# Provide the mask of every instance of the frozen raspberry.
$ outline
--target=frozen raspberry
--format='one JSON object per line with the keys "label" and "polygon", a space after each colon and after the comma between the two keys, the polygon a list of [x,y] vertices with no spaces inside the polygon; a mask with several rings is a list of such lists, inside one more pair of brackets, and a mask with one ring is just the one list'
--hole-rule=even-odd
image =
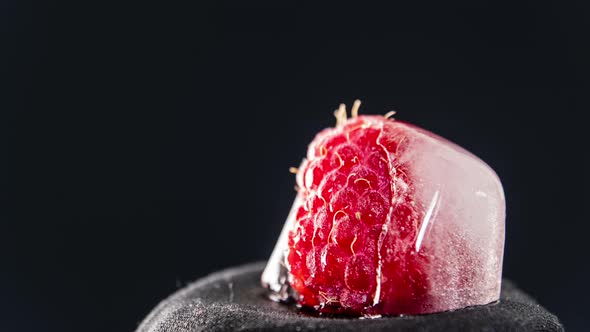
{"label": "frozen raspberry", "polygon": [[[423,153],[442,154],[434,146],[443,146],[463,155],[467,152],[440,137],[408,124],[391,119],[387,116],[357,116],[359,102],[354,103],[351,119],[347,119],[343,104],[335,114],[338,121],[337,126],[321,131],[310,144],[307,157],[297,171],[299,206],[295,206],[295,219],[288,235],[288,250],[285,260],[289,273],[289,283],[295,291],[300,305],[331,313],[345,313],[353,315],[416,314],[453,309],[467,305],[488,303],[498,298],[503,238],[503,196],[497,217],[502,219],[501,227],[496,227],[491,241],[482,241],[499,250],[499,257],[486,253],[481,255],[464,240],[465,236],[455,222],[445,222],[434,231],[427,226],[435,218],[460,218],[464,216],[449,211],[439,212],[441,191],[427,186],[440,186],[440,182],[428,183],[429,179],[446,174],[436,174],[440,159],[425,159]],[[451,249],[440,249],[431,237],[435,236],[446,239],[440,245]],[[481,280],[487,272],[495,276],[492,281]],[[486,265],[483,272],[473,268],[473,264]],[[481,187],[482,192],[485,196],[488,188]],[[461,204],[451,197],[452,204]],[[498,239],[501,232],[502,240],[498,245]],[[447,166],[441,164],[441,172]]]}

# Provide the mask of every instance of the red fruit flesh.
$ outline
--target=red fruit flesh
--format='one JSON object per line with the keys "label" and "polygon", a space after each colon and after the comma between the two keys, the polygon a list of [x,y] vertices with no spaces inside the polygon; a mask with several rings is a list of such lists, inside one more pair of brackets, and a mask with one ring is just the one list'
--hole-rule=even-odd
{"label": "red fruit flesh", "polygon": [[290,273],[290,284],[298,294],[298,300],[301,305],[315,308],[321,312],[344,313],[355,315],[399,314],[423,313],[428,291],[425,270],[427,264],[426,249],[417,252],[413,249],[416,239],[418,226],[421,215],[416,206],[411,170],[398,162],[400,155],[404,154],[404,142],[406,138],[403,127],[393,125],[393,121],[380,116],[358,116],[335,128],[327,129],[318,134],[310,146],[307,158],[298,170],[297,181],[302,202],[297,211],[295,225],[289,234],[287,262]]}

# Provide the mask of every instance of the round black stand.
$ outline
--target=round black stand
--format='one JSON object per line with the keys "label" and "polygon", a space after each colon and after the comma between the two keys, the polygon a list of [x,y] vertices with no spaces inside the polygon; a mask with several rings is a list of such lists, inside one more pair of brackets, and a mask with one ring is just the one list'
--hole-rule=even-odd
{"label": "round black stand", "polygon": [[199,280],[174,294],[159,304],[144,320],[138,328],[136,332],[240,331],[377,331],[564,331],[556,316],[539,305],[531,298],[509,281],[503,281],[500,301],[497,303],[435,314],[397,317],[385,317],[373,319],[313,317],[299,313],[296,307],[284,305],[270,301],[264,295],[265,291],[260,285],[260,275],[265,263],[261,262],[233,268],[218,272]]}

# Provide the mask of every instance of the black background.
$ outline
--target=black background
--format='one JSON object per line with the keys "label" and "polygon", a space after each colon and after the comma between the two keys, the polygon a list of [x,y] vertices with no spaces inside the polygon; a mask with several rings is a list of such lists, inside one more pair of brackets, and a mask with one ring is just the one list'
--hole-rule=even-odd
{"label": "black background", "polygon": [[363,100],[362,113],[398,112],[396,117],[416,124],[457,142],[489,163],[502,179],[507,199],[507,229],[504,273],[561,318],[569,330],[582,330],[587,308],[588,249],[587,138],[588,123],[583,120],[588,89],[588,26],[590,11],[579,2],[466,2],[462,4],[400,4],[376,7],[336,3],[329,6],[228,4],[146,2],[109,4],[83,1],[67,4],[48,2],[33,5],[19,4],[17,20],[18,72],[16,98],[23,120],[18,130],[18,196],[4,195],[4,203],[16,203],[16,221],[3,232],[0,282],[0,321],[5,331],[131,331],[158,301],[188,282],[220,268],[268,258],[294,195],[294,178],[287,169],[298,164],[315,132],[334,123],[332,112],[341,101],[350,105],[355,98]]}

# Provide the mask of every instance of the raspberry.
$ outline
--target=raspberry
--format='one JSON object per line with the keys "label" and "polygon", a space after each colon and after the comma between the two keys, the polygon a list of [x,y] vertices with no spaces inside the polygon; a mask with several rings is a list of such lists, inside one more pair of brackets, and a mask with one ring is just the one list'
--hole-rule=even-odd
{"label": "raspberry", "polygon": [[353,109],[353,118],[346,120],[343,105],[336,114],[339,122],[336,128],[327,129],[319,133],[310,145],[307,158],[297,172],[297,182],[302,203],[297,209],[295,226],[289,234],[287,263],[290,271],[291,286],[298,292],[300,305],[317,308],[321,312],[373,315],[378,314],[419,313],[421,301],[427,292],[424,269],[427,259],[423,252],[411,250],[416,240],[420,215],[416,208],[411,170],[401,162],[407,136],[404,127],[383,116],[356,116],[358,102]]}
{"label": "raspberry", "polygon": [[[339,313],[368,316],[429,313],[485,304],[498,300],[500,291],[504,233],[505,204],[502,186],[495,172],[477,157],[449,141],[418,127],[382,116],[357,116],[359,101],[353,107],[352,118],[347,120],[344,105],[336,112],[337,126],[321,131],[310,144],[306,158],[297,171],[298,196],[262,277],[263,284],[283,300],[289,289],[301,306],[313,308],[321,313]],[[279,266],[281,262],[285,263],[287,274],[285,279]]]}

